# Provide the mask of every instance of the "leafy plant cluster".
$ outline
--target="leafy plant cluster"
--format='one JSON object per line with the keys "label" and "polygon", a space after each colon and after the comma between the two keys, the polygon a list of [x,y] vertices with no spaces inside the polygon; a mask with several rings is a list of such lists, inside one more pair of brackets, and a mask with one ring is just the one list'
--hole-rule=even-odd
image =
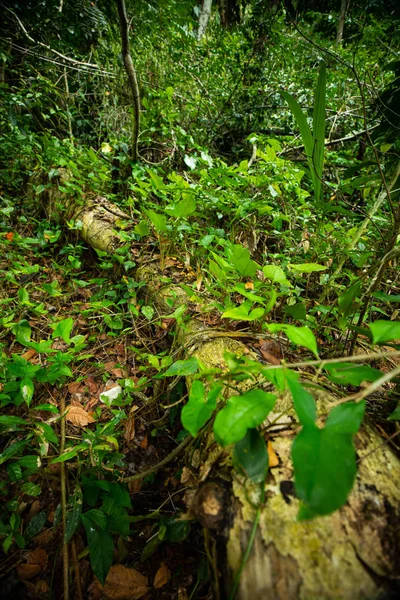
{"label": "leafy plant cluster", "polygon": [[[179,361],[166,344],[172,322],[184,328],[194,312],[228,332],[242,333],[249,325],[255,336],[285,336],[298,352],[306,348],[305,371],[315,365],[339,392],[390,380],[380,370],[344,357],[359,335],[374,346],[389,344],[398,349],[400,327],[395,306],[400,300],[397,269],[399,228],[398,189],[386,189],[397,167],[397,143],[390,123],[376,128],[375,146],[365,131],[347,146],[327,146],[326,142],[377,125],[376,105],[383,102],[383,115],[395,105],[398,64],[380,68],[392,28],[390,21],[376,22],[360,36],[360,15],[352,14],[357,40],[332,51],[327,16],[301,22],[302,36],[281,10],[272,15],[253,2],[240,26],[223,30],[215,17],[203,41],[195,38],[197,22],[189,2],[130,3],[135,15],[134,63],[140,76],[142,114],[139,163],[132,163],[129,150],[132,121],[131,101],[118,60],[119,36],[114,10],[104,3],[93,4],[78,1],[71,4],[65,19],[57,17],[58,50],[86,62],[88,52],[108,73],[65,70],[61,79],[56,65],[27,58],[24,66],[19,65],[16,34],[10,48],[1,46],[1,58],[8,76],[0,88],[1,205],[0,212],[3,287],[1,297],[0,425],[4,448],[0,455],[4,473],[0,489],[4,501],[0,527],[4,552],[28,546],[45,525],[48,513],[42,509],[25,525],[20,503],[44,496],[48,479],[61,464],[69,466],[72,483],[68,494],[66,543],[83,524],[93,572],[103,584],[113,560],[115,536],[126,541],[136,523],[150,519],[156,523],[140,555],[144,562],[165,543],[183,542],[191,532],[188,522],[158,511],[132,516],[132,500],[123,482],[128,450],[122,439],[136,402],[163,398],[169,382],[187,376],[191,382],[188,400],[179,413],[184,391],[178,385],[165,419],[156,419],[150,434],[155,440],[166,432],[179,444],[189,434],[195,438],[210,428],[221,447],[232,446],[232,461],[239,474],[263,484],[270,464],[265,439],[278,395],[291,393],[292,408],[287,412],[302,426],[292,445],[296,492],[301,502],[300,520],[328,514],[344,505],[353,485],[357,467],[353,440],[365,414],[366,400],[339,402],[327,415],[321,428],[315,400],[298,372],[284,364],[273,368],[245,356],[225,353],[226,369],[210,368],[193,357]],[[130,216],[134,224],[118,223],[119,246],[114,252],[91,254],[79,238],[83,222],[68,220],[69,239],[42,211],[46,191],[56,187],[83,207],[87,197],[107,196]],[[79,381],[81,364],[95,366],[104,385],[108,379],[107,369],[96,357],[96,345],[101,336],[114,343],[120,340],[139,363],[134,377],[117,367],[115,386],[99,394],[99,403],[61,449],[61,423],[68,415],[57,400],[72,380]],[[186,302],[165,316],[146,297],[134,268],[155,258],[161,268],[160,284],[181,286]],[[38,9],[46,26],[39,30],[31,14],[37,9],[30,2],[25,14],[32,35],[49,45],[56,43],[49,24],[57,3],[45,2]],[[374,68],[376,90],[359,83]],[[53,528],[61,522],[61,505],[56,505]],[[373,208],[383,188],[389,198]],[[59,183],[63,169],[72,174],[67,182]],[[388,411],[390,421],[399,419],[399,409]],[[74,22],[73,8],[83,15],[81,23]]]}

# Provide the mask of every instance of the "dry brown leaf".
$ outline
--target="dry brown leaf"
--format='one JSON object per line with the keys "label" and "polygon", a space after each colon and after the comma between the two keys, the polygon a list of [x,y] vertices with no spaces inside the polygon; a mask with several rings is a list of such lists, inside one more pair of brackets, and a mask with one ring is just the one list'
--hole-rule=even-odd
{"label": "dry brown leaf", "polygon": [[27,558],[27,563],[33,565],[39,565],[43,571],[44,567],[45,568],[47,562],[48,556],[47,552],[43,549],[39,548],[36,548],[28,553]]}
{"label": "dry brown leaf", "polygon": [[104,587],[102,589],[103,594],[107,600],[138,600],[150,590],[147,577],[143,576],[140,572],[132,568],[128,568],[122,565],[113,565],[108,573]]}
{"label": "dry brown leaf", "polygon": [[23,354],[22,353],[22,358],[23,358],[28,361],[32,358],[37,354],[36,350],[35,350],[32,348],[28,350]]}
{"label": "dry brown leaf", "polygon": [[71,394],[83,393],[84,391],[85,385],[81,382],[79,382],[75,381],[77,382],[72,382],[68,384],[68,392]]}
{"label": "dry brown leaf", "polygon": [[123,368],[121,368],[117,367],[119,368],[114,368],[110,371],[112,375],[114,375],[117,379],[121,379],[127,377],[127,370]]}
{"label": "dry brown leaf", "polygon": [[131,442],[134,439],[135,435],[135,419],[132,415],[126,422],[124,428],[124,438],[127,443]]}
{"label": "dry brown leaf", "polygon": [[50,544],[54,538],[56,529],[54,528],[50,528],[40,533],[36,536],[35,535],[34,541],[38,546],[43,547],[50,545]]}
{"label": "dry brown leaf", "polygon": [[154,579],[153,586],[156,590],[162,587],[168,583],[170,579],[171,575],[170,570],[165,564],[166,563],[162,563],[156,574]]}
{"label": "dry brown leaf", "polygon": [[42,570],[41,566],[37,564],[22,564],[17,567],[17,574],[20,579],[23,579],[27,580],[31,579],[40,573]]}
{"label": "dry brown leaf", "polygon": [[271,468],[275,467],[279,465],[279,459],[276,453],[270,440],[268,440],[267,446],[269,461],[269,467]]}
{"label": "dry brown leaf", "polygon": [[94,395],[95,394],[97,393],[99,387],[92,376],[88,376],[84,381],[85,386],[87,387],[90,393]]}
{"label": "dry brown leaf", "polygon": [[194,485],[195,481],[195,479],[192,472],[189,468],[185,467],[183,467],[181,477],[181,483],[184,485]]}
{"label": "dry brown leaf", "polygon": [[148,439],[147,435],[145,435],[141,443],[140,444],[140,448],[145,449],[147,449],[148,445]]}
{"label": "dry brown leaf", "polygon": [[81,407],[73,406],[69,408],[66,416],[66,420],[76,426],[81,427],[86,427],[89,423],[93,423],[94,421],[93,417],[85,410]]}

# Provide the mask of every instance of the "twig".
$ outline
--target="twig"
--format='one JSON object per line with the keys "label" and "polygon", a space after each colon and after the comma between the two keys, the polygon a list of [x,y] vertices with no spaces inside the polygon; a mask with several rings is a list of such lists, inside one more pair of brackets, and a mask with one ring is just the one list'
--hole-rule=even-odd
{"label": "twig", "polygon": [[71,544],[72,558],[74,565],[75,574],[76,594],[77,600],[83,600],[83,593],[82,588],[80,571],[78,558],[76,550],[75,538],[73,538]]}
{"label": "twig", "polygon": [[330,407],[338,405],[346,402],[351,401],[359,402],[371,394],[378,389],[385,383],[392,380],[398,375],[400,375],[400,367],[398,367],[391,372],[386,373],[363,390],[360,391],[350,396],[341,399],[331,404],[330,403]]}
{"label": "twig", "polygon": [[[69,567],[68,544],[66,540],[66,506],[67,502],[66,495],[66,484],[65,463],[61,462],[60,468],[61,488],[61,501],[62,515],[63,537],[62,551],[63,563],[63,582],[64,600],[69,600]],[[64,453],[65,449],[66,421],[65,420],[66,414],[65,395],[62,395],[60,403],[61,418],[60,425],[60,456]]]}
{"label": "twig", "polygon": [[164,466],[170,462],[187,446],[194,440],[190,435],[184,439],[182,443],[178,446],[166,457],[161,461],[155,465],[146,470],[140,472],[134,475],[123,478],[123,482],[129,482],[141,479],[157,471]]}
{"label": "twig", "polygon": [[[330,140],[325,141],[324,146],[331,146],[350,141],[356,139],[360,136],[364,135],[368,132],[364,129],[364,130],[356,132],[352,134],[338,139]],[[298,151],[304,149],[304,145],[298,145],[300,146],[286,148],[277,154],[277,156],[281,156],[291,152]],[[369,131],[372,131],[378,127],[379,127],[379,123],[369,128]]]}
{"label": "twig", "polygon": [[42,47],[51,52],[63,60],[75,65],[81,66],[92,69],[96,71],[104,71],[99,66],[94,64],[76,60],[69,57],[60,53],[46,44],[42,42],[34,40],[27,31],[25,27],[17,15],[10,9],[6,7],[6,10],[11,13],[18,23],[26,38],[34,44]]}

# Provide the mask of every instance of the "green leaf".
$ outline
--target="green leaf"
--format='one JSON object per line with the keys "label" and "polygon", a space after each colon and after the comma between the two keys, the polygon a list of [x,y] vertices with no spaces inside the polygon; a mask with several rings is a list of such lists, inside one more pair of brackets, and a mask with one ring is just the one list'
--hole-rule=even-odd
{"label": "green leaf", "polygon": [[230,257],[231,262],[234,267],[238,273],[242,276],[247,276],[251,277],[255,275],[258,265],[251,259],[249,250],[245,248],[239,244],[233,246]]}
{"label": "green leaf", "polygon": [[61,337],[65,343],[70,344],[70,334],[72,330],[74,323],[73,319],[70,317],[61,321],[56,324],[52,324],[51,326],[54,330],[52,334],[52,338],[54,339],[58,337]]}
{"label": "green leaf", "polygon": [[148,235],[149,235],[150,231],[149,225],[147,221],[143,220],[140,220],[138,224],[135,226],[133,230],[135,234],[139,235],[140,237],[144,237]]}
{"label": "green leaf", "polygon": [[226,405],[217,415],[214,424],[214,433],[218,442],[223,446],[240,441],[245,435],[248,429],[256,427],[261,424],[275,405],[276,398],[273,394],[267,393],[261,390],[252,390],[242,395],[230,397]]}
{"label": "green leaf", "polygon": [[400,406],[397,406],[395,410],[392,412],[388,418],[388,420],[400,420]]}
{"label": "green leaf", "polygon": [[361,291],[361,281],[358,281],[353,284],[342,294],[338,298],[338,304],[339,310],[344,316],[348,316],[350,313],[354,311],[356,307],[354,301],[360,297]]}
{"label": "green leaf", "polygon": [[24,532],[24,536],[27,543],[29,542],[41,531],[47,520],[47,513],[44,511],[42,511],[32,517],[27,526]]}
{"label": "green leaf", "polygon": [[306,308],[304,303],[303,302],[299,302],[293,305],[289,305],[284,308],[284,313],[288,314],[294,318],[296,320],[305,320],[306,318]]}
{"label": "green leaf", "polygon": [[187,196],[175,204],[171,204],[165,207],[165,212],[170,215],[177,218],[185,218],[192,214],[196,211],[196,203],[191,196]]}
{"label": "green leaf", "polygon": [[364,381],[372,382],[382,377],[382,372],[367,365],[358,365],[350,362],[348,363],[333,363],[325,365],[324,369],[329,373],[329,379],[335,383],[345,385],[359,386]]}
{"label": "green leaf", "polygon": [[306,326],[301,327],[297,327],[292,325],[280,324],[270,324],[266,326],[271,332],[275,333],[281,331],[283,331],[292,342],[296,345],[304,346],[314,353],[318,359],[318,353],[316,340],[314,335],[312,331]]}
{"label": "green leaf", "polygon": [[353,435],[359,428],[365,408],[365,402],[344,404],[334,408],[331,412],[323,429],[319,429],[315,424],[311,423],[305,425],[294,441],[292,449],[296,493],[304,504],[301,508],[299,514],[299,519],[310,518],[317,515],[324,515],[332,513],[345,503],[353,485],[357,469],[356,462],[356,456],[352,441]]}
{"label": "green leaf", "polygon": [[151,321],[154,315],[154,308],[146,305],[141,307],[141,311],[147,319],[147,320]]}
{"label": "green leaf", "polygon": [[292,372],[287,372],[287,378],[288,386],[292,395],[294,407],[298,416],[300,422],[303,426],[315,423],[316,419],[316,406],[315,401],[311,394],[307,391],[304,388],[298,381],[297,376]]}
{"label": "green leaf", "polygon": [[41,488],[39,485],[32,482],[25,482],[21,487],[21,492],[29,496],[36,497],[40,495],[41,493]]}
{"label": "green leaf", "polygon": [[288,281],[284,272],[282,268],[278,266],[274,265],[265,265],[262,270],[266,278],[270,280],[274,283],[284,284],[292,288],[292,284]]}
{"label": "green leaf", "polygon": [[222,318],[228,318],[236,320],[253,321],[263,316],[264,312],[264,308],[257,308],[250,311],[252,305],[252,301],[244,301],[240,306],[229,309],[222,314]]}
{"label": "green leaf", "polygon": [[29,378],[24,378],[20,383],[20,388],[21,394],[26,404],[29,406],[30,403],[32,399],[34,392],[34,386],[33,381]]}
{"label": "green leaf", "polygon": [[400,339],[400,321],[385,321],[381,320],[369,324],[373,337],[373,344],[382,344],[386,342]]}
{"label": "green leaf", "polygon": [[233,457],[235,468],[256,483],[264,482],[269,464],[268,454],[265,441],[257,429],[249,429],[243,439],[235,443]]}
{"label": "green leaf", "polygon": [[217,386],[212,389],[207,396],[205,392],[204,384],[200,380],[195,380],[192,385],[189,396],[189,402],[182,408],[181,419],[183,427],[194,437],[198,434],[199,430],[204,426],[211,417],[217,405],[217,399],[219,394],[222,389],[222,386]]}
{"label": "green leaf", "polygon": [[312,159],[312,164],[315,171],[314,189],[315,193],[315,202],[321,201],[322,182],[324,158],[325,128],[325,107],[326,85],[326,68],[324,63],[320,68],[318,80],[315,93],[313,117],[313,143],[314,145]]}
{"label": "green leaf", "polygon": [[301,273],[308,273],[321,271],[326,270],[327,267],[314,263],[303,263],[301,264],[289,264],[288,267],[293,271],[295,271]]}
{"label": "green leaf", "polygon": [[163,377],[172,376],[187,376],[192,374],[197,371],[199,366],[198,361],[196,357],[193,357],[186,360],[179,360],[172,364],[165,373]]}
{"label": "green leaf", "polygon": [[95,527],[92,520],[84,514],[81,518],[85,527],[89,550],[91,568],[93,572],[99,580],[103,586],[112,563],[113,559],[114,546],[113,539],[109,532]]}
{"label": "green leaf", "polygon": [[18,296],[19,302],[23,305],[29,304],[29,295],[25,288],[20,288],[18,291]]}
{"label": "green leaf", "polygon": [[381,291],[378,291],[371,294],[372,296],[373,297],[382,301],[395,303],[400,302],[400,295],[391,294],[387,294]]}
{"label": "green leaf", "polygon": [[154,211],[150,209],[143,209],[143,211],[148,217],[152,223],[157,233],[159,233],[167,231],[167,222],[165,216]]}
{"label": "green leaf", "polygon": [[29,441],[28,439],[23,439],[25,440],[21,440],[14,442],[3,451],[0,455],[0,465],[4,463],[10,458],[20,453],[25,447],[27,445]]}
{"label": "green leaf", "polygon": [[1,415],[0,418],[0,428],[2,428],[7,431],[16,431],[20,429],[19,425],[27,425],[27,421],[19,417],[6,415]]}
{"label": "green leaf", "polygon": [[192,170],[196,168],[197,160],[196,158],[188,155],[185,155],[184,157],[184,161],[187,166]]}
{"label": "green leaf", "polygon": [[259,296],[255,293],[246,289],[244,285],[245,284],[239,284],[234,287],[234,290],[253,302],[257,302],[264,305],[266,300],[267,299],[260,296]]}
{"label": "green leaf", "polygon": [[75,489],[73,497],[72,510],[69,511],[67,515],[66,526],[65,538],[65,542],[68,543],[72,538],[77,528],[79,523],[82,510],[82,504],[83,500],[81,487],[77,486]]}
{"label": "green leaf", "polygon": [[21,320],[20,322],[12,326],[11,329],[16,338],[17,341],[23,345],[25,345],[30,342],[31,334],[31,328],[27,320]]}

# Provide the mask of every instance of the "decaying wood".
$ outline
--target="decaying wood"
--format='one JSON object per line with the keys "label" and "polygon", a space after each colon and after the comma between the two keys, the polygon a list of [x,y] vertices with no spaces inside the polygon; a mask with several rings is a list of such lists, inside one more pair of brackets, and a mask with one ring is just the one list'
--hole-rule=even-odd
{"label": "decaying wood", "polygon": [[[359,467],[356,483],[346,505],[332,515],[301,522],[296,521],[299,503],[294,494],[293,471],[290,453],[293,436],[299,428],[289,396],[281,395],[274,409],[274,427],[266,429],[279,460],[278,466],[271,468],[265,485],[266,499],[259,518],[259,524],[249,559],[243,570],[236,598],[240,600],[321,600],[328,599],[353,600],[379,598],[388,589],[397,587],[399,582],[400,532],[400,461],[370,425],[366,424],[355,438]],[[229,598],[235,575],[241,567],[243,555],[247,547],[260,497],[260,488],[239,475],[233,468],[229,450],[219,448],[209,433],[204,440],[200,463],[189,466],[197,481],[193,491],[191,510],[214,538],[215,563],[211,572],[220,580],[215,582],[215,598]],[[205,325],[197,319],[192,319],[177,328],[176,339],[187,355],[196,356],[206,365],[224,367],[224,352],[249,353],[248,348],[238,340],[227,337],[207,338]],[[86,225],[81,237],[96,247],[111,248],[115,236],[113,216],[119,213],[115,207],[104,212],[91,204],[70,210]],[[137,270],[137,278],[146,282],[147,302],[157,306],[160,312],[168,314],[180,305],[190,303],[184,291],[177,284],[160,285],[160,275],[155,267],[146,266]],[[336,399],[323,391],[318,391],[316,398],[321,420]],[[108,231],[105,237],[99,236],[98,231]],[[99,224],[106,215],[102,230]],[[189,377],[186,385],[192,385]]]}

